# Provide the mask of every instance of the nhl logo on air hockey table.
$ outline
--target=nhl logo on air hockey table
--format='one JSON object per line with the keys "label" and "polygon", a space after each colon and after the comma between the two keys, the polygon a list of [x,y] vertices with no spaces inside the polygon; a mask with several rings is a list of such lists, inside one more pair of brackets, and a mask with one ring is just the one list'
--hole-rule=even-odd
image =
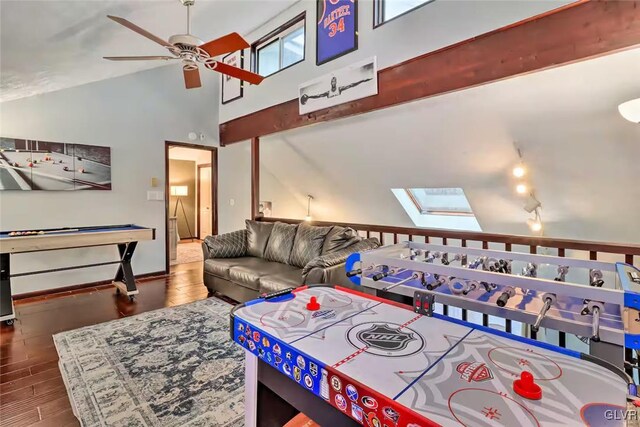
{"label": "nhl logo on air hockey table", "polygon": [[462,379],[468,382],[474,381],[475,382],[479,382],[489,380],[493,378],[493,375],[490,369],[482,362],[463,362],[458,365],[456,369]]}
{"label": "nhl logo on air hockey table", "polygon": [[389,356],[393,357],[406,356],[417,353],[424,347],[424,340],[420,334],[407,327],[391,323],[363,323],[353,327],[348,331],[347,336],[349,342],[357,348],[361,348],[363,343],[367,348],[365,352],[381,356]]}

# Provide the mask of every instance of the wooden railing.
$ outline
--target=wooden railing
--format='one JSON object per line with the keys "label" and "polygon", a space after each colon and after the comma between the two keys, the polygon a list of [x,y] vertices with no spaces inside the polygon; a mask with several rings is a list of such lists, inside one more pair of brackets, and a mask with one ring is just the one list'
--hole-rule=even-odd
{"label": "wooden railing", "polygon": [[[405,240],[465,247],[470,246],[479,246],[485,249],[494,249],[508,251],[514,250],[514,246],[523,246],[519,251],[525,250],[533,254],[540,253],[543,248],[550,250],[549,255],[564,257],[567,250],[573,251],[572,257],[587,257],[592,260],[597,260],[600,254],[610,254],[613,260],[634,264],[634,260],[640,262],[640,245],[625,244],[578,240],[545,237],[513,235],[468,231],[461,231],[438,229],[389,226],[340,222],[312,221],[311,225],[324,226],[340,225],[353,228],[363,236],[370,237],[377,237],[383,245],[393,244]],[[303,220],[265,217],[256,218],[261,221],[270,222],[299,223]]]}
{"label": "wooden railing", "polygon": [[[624,261],[629,264],[640,263],[640,245],[623,244],[544,237],[513,235],[468,231],[460,231],[437,229],[403,227],[339,222],[311,221],[310,225],[325,226],[337,225],[354,228],[363,237],[377,237],[383,245],[394,244],[405,240],[462,247],[479,247],[477,248],[521,252],[526,251],[532,254],[540,253],[562,257],[568,256],[593,260],[606,257],[608,262]],[[268,222],[299,223],[303,220],[266,217],[260,217],[256,220]],[[566,336],[565,332],[559,332],[557,346],[566,347]],[[512,332],[512,323],[508,318],[505,322],[505,328],[506,332]],[[484,313],[482,319],[483,326],[488,326],[490,318]],[[626,358],[629,362],[634,360],[631,352],[627,351]],[[528,334],[531,338],[536,339],[536,333],[529,329]],[[468,313],[463,308],[461,319],[466,320]],[[443,305],[443,314],[448,314],[449,307]]]}

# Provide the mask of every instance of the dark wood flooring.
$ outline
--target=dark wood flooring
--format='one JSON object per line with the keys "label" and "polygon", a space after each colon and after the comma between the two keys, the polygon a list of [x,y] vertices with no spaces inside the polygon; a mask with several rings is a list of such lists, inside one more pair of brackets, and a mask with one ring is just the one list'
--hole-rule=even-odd
{"label": "dark wood flooring", "polygon": [[125,296],[115,296],[115,287],[108,285],[20,300],[15,303],[17,320],[12,328],[3,324],[0,330],[0,427],[45,426],[78,426],[79,423],[73,414],[58,366],[58,358],[52,337],[55,333],[125,317],[160,308],[178,305],[206,298],[207,292],[202,281],[202,262],[173,266],[169,277],[141,281],[138,287],[140,292],[135,302],[130,303]]}

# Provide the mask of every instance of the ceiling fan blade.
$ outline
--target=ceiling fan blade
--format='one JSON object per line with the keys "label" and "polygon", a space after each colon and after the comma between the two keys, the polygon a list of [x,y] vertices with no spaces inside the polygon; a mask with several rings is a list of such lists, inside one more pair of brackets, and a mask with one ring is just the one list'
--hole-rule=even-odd
{"label": "ceiling fan blade", "polygon": [[199,70],[197,69],[183,69],[184,79],[186,88],[189,89],[201,87],[201,83]]}
{"label": "ceiling fan blade", "polygon": [[211,57],[215,57],[225,53],[233,52],[250,47],[250,46],[238,33],[234,32],[201,45],[200,48],[206,51]]}
{"label": "ceiling fan blade", "polygon": [[258,74],[236,67],[220,62],[216,62],[213,67],[209,66],[207,67],[209,68],[229,76],[234,77],[247,82],[257,85],[261,83],[264,77]]}
{"label": "ceiling fan blade", "polygon": [[176,57],[164,56],[119,56],[117,57],[103,57],[103,59],[114,61],[128,61],[149,60],[169,60],[180,59]]}
{"label": "ceiling fan blade", "polygon": [[123,18],[107,15],[108,18],[120,24],[141,35],[165,47],[173,47],[168,42],[160,38],[141,28],[127,20]]}

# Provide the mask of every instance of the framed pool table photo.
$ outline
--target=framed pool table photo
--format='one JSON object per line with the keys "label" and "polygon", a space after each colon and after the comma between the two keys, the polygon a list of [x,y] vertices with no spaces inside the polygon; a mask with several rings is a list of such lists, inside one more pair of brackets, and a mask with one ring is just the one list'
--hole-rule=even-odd
{"label": "framed pool table photo", "polygon": [[111,147],[9,138],[2,137],[0,141],[0,190],[55,190],[59,191],[74,190],[111,190]]}

